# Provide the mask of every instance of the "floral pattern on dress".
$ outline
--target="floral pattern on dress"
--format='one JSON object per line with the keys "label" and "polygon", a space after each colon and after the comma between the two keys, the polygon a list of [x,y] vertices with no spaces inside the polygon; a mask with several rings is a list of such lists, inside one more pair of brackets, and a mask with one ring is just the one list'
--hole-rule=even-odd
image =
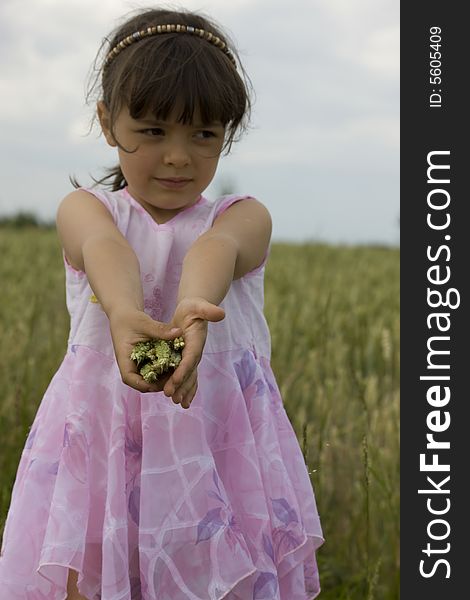
{"label": "floral pattern on dress", "polygon": [[160,289],[156,284],[152,290],[152,294],[150,298],[146,298],[144,301],[144,308],[147,313],[155,320],[159,320],[161,318],[162,310],[162,294]]}
{"label": "floral pattern on dress", "polygon": [[[274,564],[278,565],[285,555],[301,545],[303,536],[299,534],[299,521],[297,513],[285,498],[270,498],[274,514],[282,524],[272,530],[272,539],[264,533],[262,537],[264,550]],[[199,523],[198,528],[196,544],[209,539],[215,535],[221,528],[225,528],[225,535],[232,551],[243,535],[235,517],[230,511],[222,496],[218,481],[217,473],[213,469],[213,480],[217,490],[210,490],[207,494],[218,501],[223,505],[209,510]],[[254,582],[252,600],[268,600],[276,596],[278,592],[278,578],[276,573],[267,571],[261,571]]]}
{"label": "floral pattern on dress", "polygon": [[55,462],[50,464],[47,471],[50,474],[57,475],[59,466],[59,461],[57,461]]}
{"label": "floral pattern on dress", "polygon": [[141,489],[138,483],[140,477],[139,472],[140,474],[142,455],[142,443],[141,434],[138,427],[132,428],[128,414],[126,414],[125,457],[126,455],[126,491],[130,490],[128,500],[128,511],[135,524],[139,526],[140,514],[140,495]]}
{"label": "floral pattern on dress", "polygon": [[255,582],[253,590],[253,600],[269,600],[277,596],[278,582],[277,577],[274,573],[268,572],[261,572]]}
{"label": "floral pattern on dress", "polygon": [[234,367],[242,390],[245,391],[252,383],[255,376],[256,370],[256,362],[253,354],[250,350],[245,350],[240,361],[234,363]]}
{"label": "floral pattern on dress", "polygon": [[297,512],[293,509],[285,498],[279,498],[275,499],[271,498],[271,502],[274,514],[282,524],[272,530],[273,549],[276,563],[280,563],[284,556],[298,547],[303,543],[304,535],[298,517]]}
{"label": "floral pattern on dress", "polygon": [[234,368],[241,388],[244,394],[248,411],[251,412],[253,399],[260,397],[267,394],[269,399],[270,405],[275,413],[279,408],[275,390],[260,368],[260,364],[258,363],[252,350],[245,350],[240,360],[234,363]]}
{"label": "floral pattern on dress", "polygon": [[221,528],[225,528],[225,538],[231,550],[242,541],[242,546],[245,550],[245,545],[240,527],[235,515],[230,510],[226,502],[223,500],[218,481],[218,476],[215,470],[213,470],[213,480],[218,492],[211,490],[207,492],[208,496],[219,501],[222,505],[208,511],[205,516],[198,524],[196,544],[209,539]]}

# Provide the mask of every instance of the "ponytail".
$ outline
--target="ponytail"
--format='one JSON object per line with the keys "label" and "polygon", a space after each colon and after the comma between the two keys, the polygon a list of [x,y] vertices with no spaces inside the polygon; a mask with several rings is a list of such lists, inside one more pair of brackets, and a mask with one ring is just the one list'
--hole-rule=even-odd
{"label": "ponytail", "polygon": [[[112,192],[122,189],[128,185],[125,179],[119,164],[114,167],[106,168],[107,174],[100,179],[96,179],[92,176],[91,176],[96,185],[101,185],[105,186],[110,187]],[[75,188],[83,187],[73,175],[68,177],[70,181]]]}

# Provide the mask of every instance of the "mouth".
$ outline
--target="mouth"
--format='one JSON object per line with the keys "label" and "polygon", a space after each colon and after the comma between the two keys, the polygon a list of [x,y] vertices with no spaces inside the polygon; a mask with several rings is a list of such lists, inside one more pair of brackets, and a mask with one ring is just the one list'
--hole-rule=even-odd
{"label": "mouth", "polygon": [[191,179],[189,178],[181,178],[171,177],[169,178],[156,178],[157,180],[162,181],[167,181],[176,183],[187,182],[191,181]]}
{"label": "mouth", "polygon": [[184,187],[192,181],[192,179],[184,178],[154,178],[158,183],[164,187],[169,188],[180,188]]}

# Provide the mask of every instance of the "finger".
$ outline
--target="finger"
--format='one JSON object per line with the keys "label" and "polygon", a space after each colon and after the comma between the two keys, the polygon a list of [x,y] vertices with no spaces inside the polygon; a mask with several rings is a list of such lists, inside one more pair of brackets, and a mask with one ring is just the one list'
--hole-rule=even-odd
{"label": "finger", "polygon": [[154,322],[154,332],[152,332],[153,337],[168,340],[173,339],[179,337],[183,335],[183,331],[181,328],[177,327],[170,328],[169,325],[157,322]]}
{"label": "finger", "polygon": [[197,381],[197,371],[195,370],[189,374],[187,378],[181,386],[177,388],[172,396],[174,403],[180,403],[185,398],[193,387],[195,382]]}
{"label": "finger", "polygon": [[151,392],[149,391],[154,391],[153,386],[144,380],[141,375],[134,373],[129,373],[121,378],[125,384],[142,393]]}
{"label": "finger", "polygon": [[192,356],[185,359],[187,360],[182,359],[180,363],[172,375],[171,380],[175,390],[184,384],[189,375],[197,368],[198,361],[196,356]]}
{"label": "finger", "polygon": [[198,385],[197,378],[196,380],[186,396],[182,399],[181,406],[186,409],[189,408],[189,407],[191,403],[194,398],[197,391]]}
{"label": "finger", "polygon": [[184,383],[180,386],[176,388],[171,396],[174,403],[180,403],[183,398],[185,394],[190,388],[194,381],[194,378],[197,377],[197,373],[194,371],[190,373]]}
{"label": "finger", "polygon": [[175,403],[176,404],[180,403],[183,408],[189,408],[195,393],[197,389],[197,378],[189,388],[183,393],[182,397],[178,391]]}
{"label": "finger", "polygon": [[146,382],[138,371],[137,365],[135,361],[125,354],[118,353],[120,354],[116,356],[123,382],[132,387],[140,391],[149,391],[149,384]]}
{"label": "finger", "polygon": [[166,383],[171,375],[172,374],[168,373],[166,374],[162,374],[158,376],[158,380],[156,382],[150,383],[149,384],[150,389],[147,391],[154,392],[162,392]]}
{"label": "finger", "polygon": [[198,359],[194,356],[191,358],[183,359],[178,366],[165,386],[164,393],[168,396],[173,396],[178,389],[183,385],[190,375],[197,367],[198,363]]}
{"label": "finger", "polygon": [[199,313],[201,317],[208,321],[215,322],[222,321],[225,317],[225,310],[221,307],[211,303],[209,301],[205,301],[200,308]]}
{"label": "finger", "polygon": [[142,386],[146,383],[138,372],[136,363],[129,357],[126,354],[116,353],[116,358],[119,368],[123,382],[128,385],[142,391]]}
{"label": "finger", "polygon": [[162,391],[165,384],[167,380],[159,380],[156,382],[149,382],[144,379],[140,373],[132,371],[123,374],[122,379],[125,384],[143,393],[148,392],[157,392]]}
{"label": "finger", "polygon": [[115,348],[115,354],[121,373],[121,374],[130,373],[137,373],[137,366],[134,360],[130,358],[132,346],[126,343],[127,344],[119,344],[119,346]]}

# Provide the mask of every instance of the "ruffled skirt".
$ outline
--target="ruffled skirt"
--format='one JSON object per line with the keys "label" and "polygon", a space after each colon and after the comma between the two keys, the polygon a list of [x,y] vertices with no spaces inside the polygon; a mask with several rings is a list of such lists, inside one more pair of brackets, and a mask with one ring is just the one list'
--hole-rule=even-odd
{"label": "ruffled skirt", "polygon": [[246,350],[204,355],[198,369],[198,391],[188,411],[161,393],[142,394],[122,383],[115,361],[85,346],[72,346],[51,382],[40,405],[21,456],[4,534],[0,564],[0,597],[10,600],[65,600],[69,568],[78,571],[78,590],[89,600],[305,600],[315,598],[320,591],[315,552],[324,540],[312,488],[295,433],[288,419],[269,362]]}

